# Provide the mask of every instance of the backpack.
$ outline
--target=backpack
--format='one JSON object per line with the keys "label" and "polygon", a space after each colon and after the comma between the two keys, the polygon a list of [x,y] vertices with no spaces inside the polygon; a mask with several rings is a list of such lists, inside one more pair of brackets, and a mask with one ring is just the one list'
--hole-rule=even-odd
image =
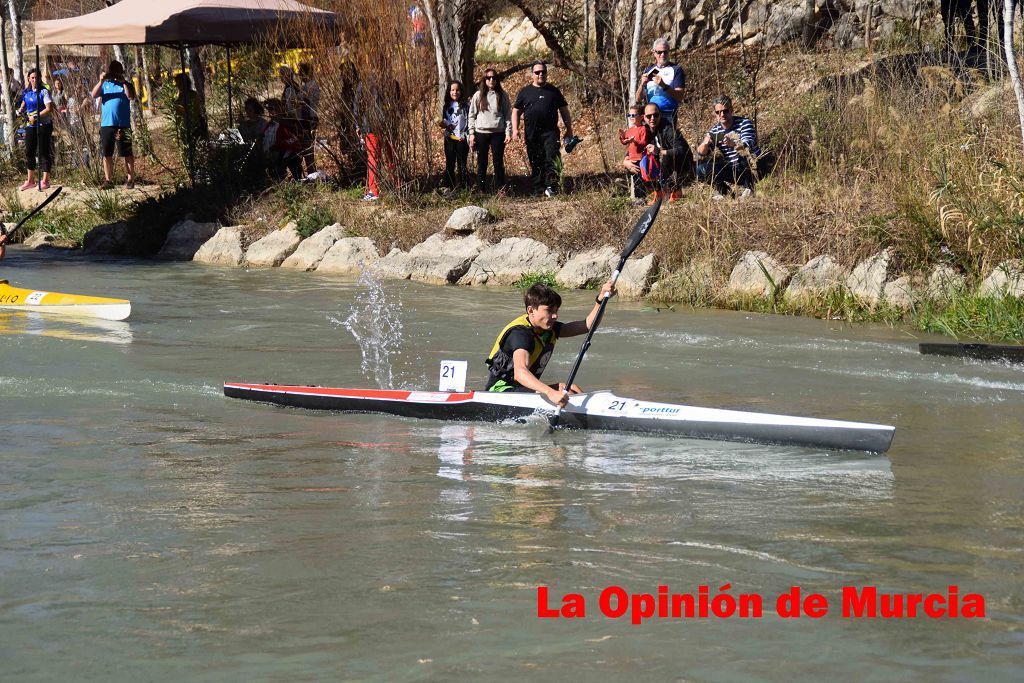
{"label": "backpack", "polygon": [[640,175],[643,180],[649,182],[658,182],[661,178],[661,174],[660,165],[657,160],[656,156],[652,153],[647,153],[639,160]]}

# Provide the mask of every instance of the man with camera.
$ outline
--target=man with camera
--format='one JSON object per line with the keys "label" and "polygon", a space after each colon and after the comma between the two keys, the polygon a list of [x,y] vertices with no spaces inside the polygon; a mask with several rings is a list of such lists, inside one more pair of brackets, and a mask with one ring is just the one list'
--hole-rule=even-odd
{"label": "man with camera", "polygon": [[698,158],[703,160],[697,164],[697,178],[713,185],[717,192],[715,199],[720,199],[730,191],[730,184],[742,189],[740,198],[752,197],[754,184],[766,169],[765,159],[758,146],[756,130],[752,121],[745,117],[734,115],[731,98],[722,94],[713,101],[713,111],[717,120],[697,148]]}
{"label": "man with camera", "polygon": [[680,65],[668,61],[669,49],[668,42],[663,38],[659,38],[653,43],[652,50],[655,55],[655,64],[644,71],[635,97],[636,101],[657,105],[661,115],[673,125],[677,125],[677,109],[684,95],[685,75]]}
{"label": "man with camera", "polygon": [[101,99],[102,111],[100,133],[100,144],[103,161],[104,181],[100,188],[107,189],[113,188],[113,155],[116,147],[118,154],[125,159],[127,177],[126,188],[134,188],[135,178],[135,163],[132,147],[130,101],[137,98],[133,84],[125,79],[123,65],[117,60],[110,62],[108,69],[101,74],[99,82],[94,86],[91,93],[92,97]]}

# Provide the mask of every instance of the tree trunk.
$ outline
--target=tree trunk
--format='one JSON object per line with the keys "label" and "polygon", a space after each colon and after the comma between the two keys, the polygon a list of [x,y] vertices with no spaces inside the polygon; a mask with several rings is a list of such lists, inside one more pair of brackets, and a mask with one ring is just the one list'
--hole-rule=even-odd
{"label": "tree trunk", "polygon": [[483,24],[483,19],[487,4],[471,0],[425,0],[424,5],[434,44],[438,75],[438,100],[439,104],[446,99],[448,80],[457,80],[463,83],[465,93],[473,90],[474,56],[478,33]]}
{"label": "tree trunk", "polygon": [[15,75],[24,85],[25,81],[23,46],[23,35],[21,21],[21,17],[18,12],[15,0],[8,0],[9,19],[11,23],[11,34],[15,61],[13,66]]}
{"label": "tree trunk", "polygon": [[582,48],[582,62],[585,70],[589,63],[590,24],[591,15],[590,10],[591,0],[583,0],[583,25]]}
{"label": "tree trunk", "polygon": [[872,46],[872,22],[874,3],[873,1],[869,1],[865,8],[864,33],[864,38],[865,48],[870,54]]}
{"label": "tree trunk", "polygon": [[625,98],[626,102],[630,102],[638,87],[639,56],[644,16],[644,0],[636,0],[634,19],[634,26],[630,56],[629,83],[627,97]]}
{"label": "tree trunk", "polygon": [[681,22],[681,0],[675,0],[675,2],[672,14],[672,23],[670,43],[670,47],[673,49],[678,49],[679,45],[679,29]]}
{"label": "tree trunk", "polygon": [[5,156],[9,159],[13,156],[14,126],[14,115],[9,80],[6,76],[8,64],[6,33],[7,17],[0,17],[0,69],[3,75],[0,89],[3,99],[2,105],[3,115],[3,140]]}
{"label": "tree trunk", "polygon": [[[149,76],[149,67],[146,52],[146,48],[143,46],[138,48],[138,51],[142,53],[139,62],[141,66],[140,85],[145,95],[151,114],[153,110],[153,96],[151,84]],[[140,93],[140,106],[142,101],[142,93]]]}
{"label": "tree trunk", "polygon": [[199,53],[199,47],[190,47],[186,48],[188,64],[194,91],[195,91],[200,112],[205,117],[207,116],[206,105],[205,80],[205,71],[203,62]]}
{"label": "tree trunk", "polygon": [[600,58],[606,59],[611,57],[614,46],[613,43],[613,30],[611,18],[611,0],[594,0],[595,46],[595,51]]}
{"label": "tree trunk", "polygon": [[1019,0],[1003,0],[1003,45],[1007,63],[1017,103],[1022,139],[1022,146],[1024,146],[1024,92],[1013,48],[1014,16],[1015,6]]}
{"label": "tree trunk", "polygon": [[815,9],[815,0],[805,0],[805,10],[803,26],[802,45],[805,50],[810,50],[813,46],[815,39],[816,32]]}

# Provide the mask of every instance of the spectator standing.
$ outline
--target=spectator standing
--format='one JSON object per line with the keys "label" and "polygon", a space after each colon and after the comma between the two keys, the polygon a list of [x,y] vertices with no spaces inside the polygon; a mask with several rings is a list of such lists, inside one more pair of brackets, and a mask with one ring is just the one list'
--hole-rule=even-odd
{"label": "spectator standing", "polygon": [[298,111],[301,100],[301,87],[295,78],[293,70],[289,66],[285,65],[279,67],[279,78],[284,86],[282,92],[280,99],[283,109],[283,116],[289,119],[298,120]]}
{"label": "spectator standing", "polygon": [[100,134],[100,144],[103,163],[104,181],[100,188],[105,189],[113,188],[113,156],[116,146],[118,154],[125,159],[127,178],[125,187],[133,188],[135,180],[135,164],[132,148],[130,101],[137,97],[132,83],[125,81],[123,65],[117,60],[111,62],[106,70],[101,75],[99,81],[92,89],[91,96],[100,99],[102,108]]}
{"label": "spectator standing", "polygon": [[264,148],[267,153],[271,172],[276,181],[284,178],[286,170],[290,171],[294,180],[301,181],[302,177],[302,166],[301,157],[302,145],[298,134],[294,127],[294,120],[286,117],[285,109],[282,101],[278,99],[271,99],[266,102],[266,108],[272,124],[266,130],[264,140]]}
{"label": "spectator standing", "polygon": [[185,73],[175,74],[174,80],[178,93],[175,103],[175,121],[180,138],[183,143],[190,144],[208,139],[209,135],[208,123],[203,113],[198,93],[192,87],[191,77]]}
{"label": "spectator standing", "polygon": [[565,130],[566,141],[573,138],[571,118],[566,100],[558,88],[547,82],[548,69],[545,62],[537,61],[532,66],[532,82],[520,90],[512,107],[512,137],[518,140],[521,123],[525,130],[525,145],[530,164],[533,194],[538,197],[542,191],[547,198],[556,194],[557,175],[556,164],[560,157],[560,148],[558,120],[560,114]]}
{"label": "spectator standing", "polygon": [[645,151],[654,155],[660,165],[661,173],[661,186],[655,192],[654,202],[665,193],[662,188],[669,188],[671,192],[669,199],[670,203],[680,199],[679,186],[692,179],[694,170],[693,154],[687,142],[669,119],[663,116],[656,104],[646,104],[644,111],[644,119],[648,142]]}
{"label": "spectator standing", "polygon": [[678,125],[677,114],[679,102],[684,98],[685,74],[680,66],[669,61],[668,57],[670,52],[668,43],[663,37],[654,41],[652,48],[655,58],[655,64],[647,68],[642,74],[641,81],[635,96],[636,101],[657,105],[663,117],[671,121],[673,127]]}
{"label": "spectator standing", "polygon": [[713,185],[720,198],[730,191],[730,185],[743,188],[739,197],[744,198],[754,195],[754,181],[765,171],[762,154],[758,145],[755,126],[749,118],[734,115],[731,98],[723,94],[713,101],[713,111],[716,121],[697,148],[698,156],[708,157],[697,166],[697,178]]}
{"label": "spectator standing", "polygon": [[315,159],[315,146],[316,134],[319,123],[319,115],[321,95],[320,85],[313,78],[311,64],[304,62],[299,65],[298,74],[301,82],[299,94],[300,100],[298,112],[300,138],[303,145],[302,157],[307,175],[316,172]]}
{"label": "spectator standing", "polygon": [[28,75],[29,88],[24,91],[17,112],[19,116],[23,114],[27,116],[25,143],[27,179],[19,188],[22,192],[35,186],[35,173],[38,159],[39,170],[42,175],[40,190],[50,189],[50,171],[52,162],[53,102],[48,88],[42,84],[39,69],[32,68]]}
{"label": "spectator standing", "polygon": [[468,137],[468,107],[463,96],[463,87],[460,81],[450,81],[448,87],[448,95],[441,112],[442,119],[437,123],[444,131],[444,150],[446,162],[446,168],[444,180],[445,186],[450,189],[465,185],[467,174],[467,162],[469,150]]}
{"label": "spectator standing", "polygon": [[500,197],[504,191],[505,179],[504,150],[512,136],[511,107],[510,99],[502,87],[496,72],[492,67],[485,71],[478,90],[473,96],[470,103],[468,128],[470,148],[476,152],[477,160],[477,189],[481,192],[486,192],[486,176],[489,152],[493,160],[495,187]]}
{"label": "spectator standing", "polygon": [[68,107],[68,97],[64,87],[64,83],[61,77],[55,77],[53,80],[53,91],[51,95],[55,111],[61,120],[67,113]]}

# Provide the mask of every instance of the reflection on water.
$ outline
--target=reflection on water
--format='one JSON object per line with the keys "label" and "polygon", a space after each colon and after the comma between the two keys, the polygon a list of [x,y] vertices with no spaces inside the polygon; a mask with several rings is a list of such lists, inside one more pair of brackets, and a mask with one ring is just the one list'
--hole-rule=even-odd
{"label": "reflection on water", "polygon": [[71,341],[81,341],[114,344],[130,344],[133,340],[132,330],[129,323],[124,321],[112,321],[95,318],[67,316],[32,312],[14,312],[0,311],[0,335],[20,335],[27,334]]}

